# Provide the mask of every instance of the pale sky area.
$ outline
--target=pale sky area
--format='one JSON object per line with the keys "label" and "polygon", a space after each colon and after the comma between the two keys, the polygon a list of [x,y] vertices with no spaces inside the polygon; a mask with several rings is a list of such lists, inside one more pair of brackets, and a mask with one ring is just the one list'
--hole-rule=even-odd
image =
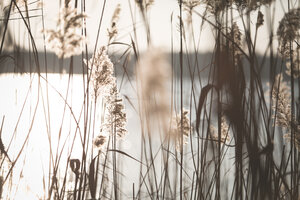
{"label": "pale sky area", "polygon": [[[141,50],[145,50],[147,46],[145,27],[141,18],[139,10],[134,0],[108,0],[105,8],[98,46],[107,45],[107,28],[109,28],[112,16],[117,4],[121,4],[121,10],[120,19],[117,26],[119,33],[115,41],[130,44],[131,40],[130,38],[134,37],[133,30],[133,24],[135,23],[137,31],[138,45]],[[148,15],[150,22],[150,26],[152,42],[154,46],[164,47],[168,52],[171,48],[171,41],[172,35],[171,28],[173,28],[173,45],[175,50],[179,51],[179,33],[178,29],[179,19],[178,21],[179,9],[177,0],[156,0],[154,4],[150,9]],[[262,54],[265,51],[269,37],[270,28],[272,25],[275,34],[280,20],[283,15],[283,8],[286,12],[287,8],[286,1],[277,1],[271,5],[271,9],[264,7],[261,10],[265,16],[265,21],[264,26],[260,28],[258,34],[257,51]],[[88,44],[90,51],[94,48],[100,18],[104,1],[99,1],[93,0],[86,3],[87,24]],[[199,49],[200,52],[212,51],[214,47],[214,29],[206,22],[200,32],[200,26],[202,19],[194,13],[193,18],[194,33],[197,44],[200,38]],[[44,0],[44,9],[45,29],[51,29],[55,28],[59,10],[59,0]],[[13,20],[10,26],[10,30],[14,33],[16,43],[28,49],[28,41],[26,32],[22,20]],[[43,38],[41,33],[42,27],[42,22],[41,17],[36,17],[30,19],[31,25],[31,29],[39,50],[43,48]],[[187,50],[193,51],[190,34],[191,33],[187,32]],[[275,18],[273,26],[269,19],[270,14],[267,11],[275,9]],[[254,11],[251,17],[252,28],[256,26],[257,11]],[[196,8],[197,12],[203,14],[204,10],[204,4]],[[236,21],[243,31],[242,24],[236,12],[236,17]],[[40,15],[42,11],[31,11],[29,15]],[[130,7],[131,6],[135,22],[132,21]],[[37,3],[33,3],[29,8],[36,8]],[[173,24],[171,24],[171,17],[173,14]],[[34,0],[27,0],[30,2],[37,2]],[[17,13],[14,17],[19,17]],[[183,18],[186,19],[186,14]]]}

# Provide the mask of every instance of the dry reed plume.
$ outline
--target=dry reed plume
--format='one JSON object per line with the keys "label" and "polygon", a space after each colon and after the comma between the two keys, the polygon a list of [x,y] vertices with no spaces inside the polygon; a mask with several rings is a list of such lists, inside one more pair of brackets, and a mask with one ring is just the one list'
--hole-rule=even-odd
{"label": "dry reed plume", "polygon": [[90,67],[91,87],[90,91],[92,91],[91,95],[95,98],[95,101],[100,100],[104,103],[104,110],[102,114],[104,116],[104,120],[101,125],[99,134],[94,140],[94,145],[97,147],[102,147],[107,141],[109,136],[112,136],[115,131],[118,137],[119,138],[123,138],[127,133],[127,129],[125,128],[127,119],[126,118],[126,114],[124,110],[124,105],[122,100],[119,96],[119,93],[117,89],[116,79],[114,75],[114,68],[113,64],[109,58],[107,54],[107,48],[102,46],[88,62],[84,62]]}
{"label": "dry reed plume", "polygon": [[298,9],[293,9],[286,13],[282,20],[279,22],[279,26],[277,32],[279,43],[279,51],[285,58],[289,59],[290,55],[294,53],[290,47],[291,43],[295,43],[293,42],[299,40],[300,22],[300,8],[296,8]]}
{"label": "dry reed plume", "polygon": [[[222,116],[221,121],[221,135],[220,142],[223,143],[230,142],[230,138],[231,140],[229,133],[229,127],[224,116]],[[212,125],[210,125],[209,130],[210,135],[211,139],[215,142],[219,141],[218,131],[216,127]]]}
{"label": "dry reed plume", "polygon": [[119,4],[118,4],[114,11],[113,16],[112,14],[111,25],[109,29],[107,29],[108,33],[108,41],[110,41],[118,34],[118,30],[117,26],[120,16],[121,9],[121,5]]}
{"label": "dry reed plume", "polygon": [[142,102],[147,114],[160,116],[164,119],[169,116],[170,111],[169,96],[168,86],[170,79],[170,66],[166,58],[161,50],[156,48],[149,48],[147,52],[144,54],[139,62],[139,65],[137,71],[138,79],[140,87],[140,94]]}
{"label": "dry reed plume", "polygon": [[47,37],[46,40],[49,46],[49,48],[53,50],[59,58],[67,58],[71,56],[80,54],[82,50],[81,47],[83,41],[84,43],[85,39],[79,32],[82,27],[82,19],[86,18],[86,15],[83,13],[77,13],[77,9],[71,6],[71,0],[65,0],[63,6],[60,11],[58,20],[57,21],[56,29],[46,29],[45,32]]}
{"label": "dry reed plume", "polygon": [[[290,129],[291,119],[291,108],[290,101],[291,103],[290,87],[285,80],[284,82],[283,80],[283,76],[284,75],[281,74],[277,75],[275,80],[274,85],[272,92],[272,105],[273,110],[276,115],[276,125],[285,128],[289,130]],[[275,118],[275,114],[274,115],[273,113],[273,118]]]}
{"label": "dry reed plume", "polygon": [[89,67],[90,71],[90,83],[91,81],[90,90],[93,91],[91,95],[96,98],[101,95],[102,97],[109,96],[111,92],[111,91],[115,86],[116,79],[114,76],[114,71],[113,64],[109,58],[107,54],[107,48],[105,47],[100,47],[89,61],[85,61],[86,65]]}
{"label": "dry reed plume", "polygon": [[188,116],[189,112],[186,110],[184,110],[181,117],[180,113],[177,113],[172,117],[171,122],[170,134],[171,138],[173,138],[175,142],[175,146],[177,151],[180,151],[181,143],[181,135],[183,135],[183,145],[187,144],[188,142],[189,137],[192,130],[191,128],[190,121]]}

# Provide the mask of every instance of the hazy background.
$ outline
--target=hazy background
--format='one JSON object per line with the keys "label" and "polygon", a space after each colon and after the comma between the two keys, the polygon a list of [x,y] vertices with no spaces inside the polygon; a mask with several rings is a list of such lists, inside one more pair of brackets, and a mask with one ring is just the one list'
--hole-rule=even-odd
{"label": "hazy background", "polygon": [[[121,7],[120,19],[117,25],[119,32],[115,42],[131,43],[131,37],[134,38],[133,29],[133,23],[137,31],[137,43],[140,50],[145,50],[147,46],[145,27],[138,8],[134,0],[108,0],[105,6],[98,45],[107,45],[108,40],[107,35],[107,30],[110,26],[111,18],[116,7],[119,3]],[[173,35],[173,49],[179,51],[179,43],[178,20],[179,10],[177,0],[158,0],[150,7],[148,17],[150,24],[151,39],[154,46],[164,47],[167,51],[171,49],[171,35]],[[281,1],[272,2],[271,8],[262,7],[262,12],[264,13],[265,25],[259,29],[259,35],[257,45],[257,53],[263,53],[267,46],[269,38],[269,34],[272,29],[274,33],[274,37],[276,37],[276,32],[279,22],[287,8],[287,1]],[[103,1],[94,1],[87,2],[85,14],[87,14],[87,27],[88,45],[90,50],[94,49],[98,27],[102,11]],[[214,32],[211,26],[205,23],[201,31],[202,18],[193,13],[193,24],[195,39],[200,52],[212,51],[214,47]],[[35,16],[30,19],[31,30],[35,39],[36,44],[39,50],[42,50],[44,45],[42,31],[43,23],[42,25],[41,9],[35,10],[42,4],[34,0],[28,0],[29,4],[30,16]],[[17,11],[15,11],[15,14],[11,15],[12,21],[10,21],[9,30],[12,34],[13,43],[25,49],[29,49],[28,35],[24,25]],[[45,29],[54,29],[60,8],[60,1],[56,0],[43,0],[43,5],[44,21]],[[187,44],[187,51],[194,51],[191,44],[192,38],[185,20]],[[251,14],[252,24],[256,24],[257,10]],[[242,24],[236,11],[233,11],[236,21],[241,28]],[[205,10],[204,5],[199,5],[195,10],[202,14]],[[5,0],[0,3],[4,6],[9,5],[9,0]],[[184,12],[184,19],[187,19],[187,12]],[[121,44],[117,49],[122,52]],[[208,15],[208,19],[213,20],[213,18]],[[20,9],[25,10],[23,5],[23,8],[21,4]],[[171,24],[171,17],[174,19]],[[81,9],[80,4],[78,9]],[[274,20],[272,20],[274,14]],[[269,12],[271,9],[272,13]]]}

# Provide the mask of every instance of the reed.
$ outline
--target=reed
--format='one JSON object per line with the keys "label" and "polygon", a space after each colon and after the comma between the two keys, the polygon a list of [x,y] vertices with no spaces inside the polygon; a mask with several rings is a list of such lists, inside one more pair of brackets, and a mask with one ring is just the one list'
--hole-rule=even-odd
{"label": "reed", "polygon": [[[300,109],[299,105],[300,61],[300,7],[296,0],[179,0],[170,16],[170,50],[159,46],[155,40],[153,24],[161,22],[153,20],[152,12],[160,2],[152,0],[130,0],[114,5],[109,1],[101,1],[97,19],[99,24],[95,41],[88,40],[89,33],[96,31],[88,28],[90,17],[89,12],[94,2],[71,0],[61,1],[55,27],[49,27],[44,10],[46,1],[36,0],[11,1],[1,2],[0,37],[0,67],[14,67],[13,81],[21,78],[27,90],[20,95],[6,101],[15,101],[16,107],[9,110],[3,104],[0,134],[0,199],[127,199],[299,199],[300,141]],[[208,28],[213,38],[209,58],[201,57],[201,48],[206,41],[205,34]],[[4,98],[13,86],[8,84],[0,88]],[[131,27],[123,27],[122,22],[126,11]],[[266,49],[260,49],[261,38],[267,38]],[[41,21],[38,34],[34,27],[35,18]],[[25,36],[15,29],[16,24],[25,29]],[[59,75],[50,72],[52,65],[58,68]],[[2,73],[0,77],[0,82],[11,75]],[[38,193],[35,185],[41,185]],[[17,41],[24,40],[26,45]],[[278,16],[280,10],[284,15]]]}

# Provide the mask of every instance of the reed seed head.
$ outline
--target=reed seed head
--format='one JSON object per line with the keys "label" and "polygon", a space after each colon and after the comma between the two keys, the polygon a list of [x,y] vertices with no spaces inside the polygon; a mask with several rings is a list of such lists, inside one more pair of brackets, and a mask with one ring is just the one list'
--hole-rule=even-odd
{"label": "reed seed head", "polygon": [[208,10],[209,11],[213,14],[219,15],[218,14],[223,11],[228,7],[230,6],[230,2],[227,0],[204,0],[204,2],[207,6]]}
{"label": "reed seed head", "polygon": [[123,101],[120,97],[119,93],[117,89],[116,77],[114,75],[114,68],[113,64],[109,58],[107,54],[107,47],[101,47],[89,61],[85,61],[90,68],[91,72],[91,91],[93,91],[92,95],[96,99],[101,96],[105,107],[103,112],[104,117],[104,121],[101,125],[99,134],[94,140],[94,146],[98,148],[102,148],[106,143],[108,137],[113,135],[113,133],[116,133],[118,137],[116,138],[123,138],[128,132],[126,128],[127,119],[125,111],[125,107]]}
{"label": "reed seed head", "polygon": [[119,20],[120,16],[121,9],[121,5],[119,4],[118,3],[117,7],[116,7],[111,20],[111,25],[109,29],[106,31],[108,31],[109,41],[111,41],[113,37],[114,38],[118,33],[117,24]]}
{"label": "reed seed head", "polygon": [[241,9],[247,9],[248,11],[252,11],[256,10],[260,7],[264,5],[269,5],[275,0],[232,0],[232,2],[234,2],[240,10]]}
{"label": "reed seed head", "polygon": [[91,91],[93,91],[92,96],[96,98],[101,94],[102,96],[106,96],[111,94],[111,91],[113,87],[115,87],[116,78],[114,76],[114,69],[113,64],[109,58],[107,54],[107,48],[105,47],[101,47],[96,53],[88,62],[88,64],[85,60],[86,63],[89,67],[91,75],[90,77],[91,85]]}
{"label": "reed seed head", "polygon": [[76,9],[71,7],[70,0],[65,0],[64,5],[61,9],[57,23],[56,29],[47,29],[43,31],[46,33],[46,40],[47,44],[56,54],[60,58],[65,58],[80,54],[82,50],[81,49],[81,43],[85,41],[84,37],[79,33],[82,27],[82,19],[86,18],[86,16],[83,12],[78,14]]}
{"label": "reed seed head", "polygon": [[200,5],[201,1],[200,3],[200,0],[186,0],[182,2],[183,6],[183,8],[187,13],[187,17],[186,21],[188,26],[191,26],[192,24],[192,16],[194,8],[195,8]]}
{"label": "reed seed head", "polygon": [[233,23],[226,36],[224,39],[222,47],[222,51],[227,54],[228,54],[230,61],[236,66],[240,66],[240,65],[242,62],[242,57],[243,55],[241,50],[242,48],[242,34],[236,22],[233,22]]}
{"label": "reed seed head", "polygon": [[279,51],[285,58],[289,58],[290,54],[292,53],[290,48],[290,44],[294,42],[294,40],[299,39],[300,21],[300,8],[296,8],[298,9],[293,9],[286,13],[282,20],[280,21],[279,26],[277,32],[279,43]]}
{"label": "reed seed head", "polygon": [[287,70],[286,68],[286,74],[290,76],[291,76],[292,72],[292,67],[293,69],[293,76],[294,78],[298,78],[300,75],[300,47],[297,47],[295,51],[292,51],[292,53],[291,57],[287,58],[286,66]]}
{"label": "reed seed head", "polygon": [[[293,139],[293,144],[300,153],[300,126],[298,126],[296,131],[295,132]],[[285,142],[290,142],[292,139],[291,133],[288,133],[284,134],[283,138],[287,141]]]}
{"label": "reed seed head", "polygon": [[[116,86],[111,90],[111,95],[106,97],[107,107],[107,111],[105,119],[105,123],[111,127],[114,127],[116,133],[118,137],[119,138],[123,138],[128,132],[126,128],[127,118],[125,111],[125,107],[123,101],[119,96]],[[112,131],[111,134],[113,133]]]}
{"label": "reed seed head", "polygon": [[182,2],[184,9],[188,11],[188,12],[192,11],[195,7],[199,6],[201,2],[199,1],[201,0],[186,0],[182,1]]}
{"label": "reed seed head", "polygon": [[144,10],[145,8],[146,10],[155,3],[155,0],[135,0],[136,2],[140,7],[141,8]]}
{"label": "reed seed head", "polygon": [[181,133],[183,136],[183,145],[188,143],[188,139],[192,128],[191,127],[189,117],[188,118],[189,111],[185,110],[183,110],[182,116],[181,118],[181,113],[178,113],[172,116],[171,122],[170,135],[171,137],[175,139],[176,149],[179,150],[180,150],[181,144]]}
{"label": "reed seed head", "polygon": [[93,143],[96,148],[101,149],[105,148],[107,141],[107,136],[103,135],[99,135],[94,139]]}
{"label": "reed seed head", "polygon": [[273,114],[273,118],[275,118],[275,112],[276,114],[276,119],[275,123],[277,126],[285,128],[289,130],[290,128],[292,118],[291,117],[291,104],[290,106],[291,99],[290,92],[290,88],[286,81],[283,81],[283,76],[284,75],[281,74],[277,75],[275,80],[274,85],[272,92],[272,108],[274,112]]}
{"label": "reed seed head", "polygon": [[168,85],[171,72],[171,68],[168,61],[165,56],[161,49],[154,48],[150,48],[141,58],[137,70],[140,87],[139,87],[141,98],[143,102],[144,108],[147,108],[147,112],[151,115],[159,115],[163,118],[167,118],[170,109],[169,102],[169,98]]}
{"label": "reed seed head", "polygon": [[264,21],[264,16],[261,11],[258,11],[257,21],[256,26],[256,28],[258,28],[263,25]]}
{"label": "reed seed head", "polygon": [[[221,135],[220,142],[223,143],[230,142],[229,130],[229,126],[224,116],[222,116],[221,119]],[[209,130],[210,136],[212,140],[217,141],[218,141],[218,131],[216,127],[212,125],[210,125]]]}

